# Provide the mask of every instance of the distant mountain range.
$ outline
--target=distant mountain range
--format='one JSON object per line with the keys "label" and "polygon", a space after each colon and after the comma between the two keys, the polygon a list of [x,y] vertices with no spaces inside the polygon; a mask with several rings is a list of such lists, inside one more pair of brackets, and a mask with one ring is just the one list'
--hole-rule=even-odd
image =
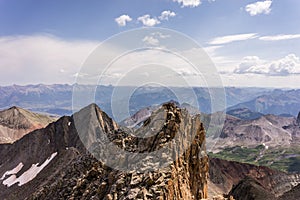
{"label": "distant mountain range", "polygon": [[239,108],[247,108],[252,111],[254,112],[258,112],[264,114],[273,114],[278,115],[287,114],[295,116],[297,116],[300,109],[300,90],[282,90],[276,89],[271,92],[271,93],[258,96],[259,97],[253,97],[253,99],[249,101],[244,102],[228,108],[228,110],[233,110]]}
{"label": "distant mountain range", "polygon": [[[107,113],[112,117],[111,105],[111,101],[114,88],[113,86],[105,86],[77,85],[58,84],[48,85],[38,84],[40,85],[34,85],[20,86],[16,85],[10,86],[0,87],[0,109],[6,109],[13,106],[17,106],[37,112],[42,112],[54,115],[58,115],[60,116],[72,114],[72,99],[73,87],[76,86],[77,90],[87,93],[95,94],[95,102]],[[179,101],[173,91],[180,95],[184,99],[190,100],[190,94],[186,88],[170,88],[145,86],[137,89],[135,91],[130,99],[129,105],[130,114],[132,115],[142,108],[154,105],[158,105],[171,100]],[[229,87],[225,89],[227,107],[233,106],[245,102],[249,101],[259,96],[272,93],[273,90],[262,88],[239,88]],[[198,102],[201,112],[207,113],[211,113],[211,101],[209,92],[207,88],[193,88],[198,100]]]}

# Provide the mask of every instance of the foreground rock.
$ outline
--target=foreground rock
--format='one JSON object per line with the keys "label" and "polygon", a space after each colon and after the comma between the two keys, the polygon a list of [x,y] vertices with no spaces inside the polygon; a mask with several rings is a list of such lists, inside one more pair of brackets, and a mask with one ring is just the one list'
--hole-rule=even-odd
{"label": "foreground rock", "polygon": [[[205,132],[198,116],[191,117],[186,110],[183,110],[170,103],[164,105],[152,113],[149,119],[138,129],[138,133],[120,127],[94,104],[85,108],[71,117],[63,117],[56,122],[43,129],[38,130],[27,135],[12,145],[0,145],[0,175],[2,176],[0,188],[0,199],[198,199],[207,198],[208,157],[205,152]],[[117,146],[131,152],[154,152],[166,147],[172,154],[171,158],[177,158],[163,168],[153,168],[144,172],[115,170],[98,161],[86,151],[82,140],[91,152],[97,153],[97,146],[102,133],[104,134]],[[90,126],[97,129],[86,135],[79,135],[74,125],[74,120],[79,119]],[[133,134],[146,134],[154,128],[155,135],[148,137],[134,137]],[[174,146],[170,145],[170,141],[176,137],[181,145]],[[34,167],[38,168],[38,173],[25,176]],[[157,117],[164,126],[155,126]],[[154,158],[144,157],[146,162]],[[84,125],[78,129],[84,130]],[[191,144],[185,142],[191,140]]]}

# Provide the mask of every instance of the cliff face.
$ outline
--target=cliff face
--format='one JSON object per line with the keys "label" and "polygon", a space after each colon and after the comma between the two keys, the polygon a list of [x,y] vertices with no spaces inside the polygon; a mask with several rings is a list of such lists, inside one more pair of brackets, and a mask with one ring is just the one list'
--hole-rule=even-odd
{"label": "cliff face", "polygon": [[[168,182],[168,194],[167,199],[198,199],[207,198],[207,187],[208,165],[208,158],[205,152],[205,132],[203,126],[198,117],[192,122],[192,127],[196,127],[195,132],[196,130],[195,138],[190,146],[183,156],[179,157],[171,167],[172,174],[171,178]],[[190,131],[191,127],[188,127],[189,122],[187,122],[189,119],[185,117],[181,119],[185,121],[186,126],[180,126],[180,128],[184,128]],[[187,140],[187,135],[189,134],[184,134],[182,140]],[[185,149],[181,149],[182,152]]]}
{"label": "cliff face", "polygon": [[[136,131],[120,127],[94,104],[87,107],[70,117],[64,117],[45,128],[27,135],[16,143],[6,146],[0,146],[0,153],[6,155],[1,164],[0,171],[3,175],[0,195],[0,199],[127,199],[198,199],[207,198],[208,158],[205,151],[205,132],[199,116],[190,116],[186,110],[178,108],[174,103],[168,103],[157,109]],[[124,158],[118,155],[111,154],[110,160],[122,165],[135,166],[139,169],[123,171],[108,166],[94,158],[84,147],[79,138],[86,144],[90,152],[102,155],[98,144],[101,134],[105,134],[114,145],[129,152],[138,153],[155,152],[145,157],[134,157],[128,156]],[[35,163],[44,163],[50,161],[45,168],[41,170],[38,175],[25,184],[15,184],[8,186],[3,183],[13,176],[19,177]],[[24,164],[23,168],[14,175],[10,175],[11,171],[21,162]],[[167,156],[163,153],[159,155],[155,153],[164,148],[172,156]],[[75,128],[74,124],[78,119],[83,122],[81,126]],[[87,131],[85,135],[77,133],[77,129]],[[171,145],[174,138],[179,145]],[[156,160],[159,156],[158,163],[149,161]],[[53,159],[49,161],[50,155],[54,155]],[[146,135],[152,130],[150,137]],[[8,155],[13,154],[13,159]],[[28,147],[29,142],[33,144]],[[139,161],[141,165],[136,165]]]}
{"label": "cliff face", "polygon": [[297,118],[296,123],[299,127],[300,125],[300,112],[299,112]]}

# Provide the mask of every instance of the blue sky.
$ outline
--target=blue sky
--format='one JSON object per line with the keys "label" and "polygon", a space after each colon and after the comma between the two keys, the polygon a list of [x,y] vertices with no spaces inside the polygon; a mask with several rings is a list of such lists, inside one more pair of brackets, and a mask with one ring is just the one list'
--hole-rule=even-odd
{"label": "blue sky", "polygon": [[[209,54],[219,70],[225,85],[245,86],[298,87],[300,78],[300,28],[299,24],[300,14],[300,0],[268,0],[264,1],[246,0],[126,0],[79,1],[63,0],[42,1],[34,0],[0,0],[0,85],[43,83],[73,83],[81,65],[92,50],[101,42],[111,36],[127,30],[148,26],[168,28],[184,33],[198,42]],[[119,24],[115,21],[119,18]],[[162,16],[164,10],[166,15]]]}

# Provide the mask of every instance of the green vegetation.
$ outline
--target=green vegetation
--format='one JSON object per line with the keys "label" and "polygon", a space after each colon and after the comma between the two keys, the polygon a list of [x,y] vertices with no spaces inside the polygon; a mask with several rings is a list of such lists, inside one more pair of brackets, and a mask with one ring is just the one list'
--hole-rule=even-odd
{"label": "green vegetation", "polygon": [[222,159],[246,163],[262,166],[267,166],[274,169],[287,172],[300,172],[300,147],[296,147],[287,149],[279,148],[275,148],[265,149],[264,145],[259,145],[258,147],[252,148],[241,147],[241,146],[225,148],[224,150],[215,154],[209,152],[209,156]]}

